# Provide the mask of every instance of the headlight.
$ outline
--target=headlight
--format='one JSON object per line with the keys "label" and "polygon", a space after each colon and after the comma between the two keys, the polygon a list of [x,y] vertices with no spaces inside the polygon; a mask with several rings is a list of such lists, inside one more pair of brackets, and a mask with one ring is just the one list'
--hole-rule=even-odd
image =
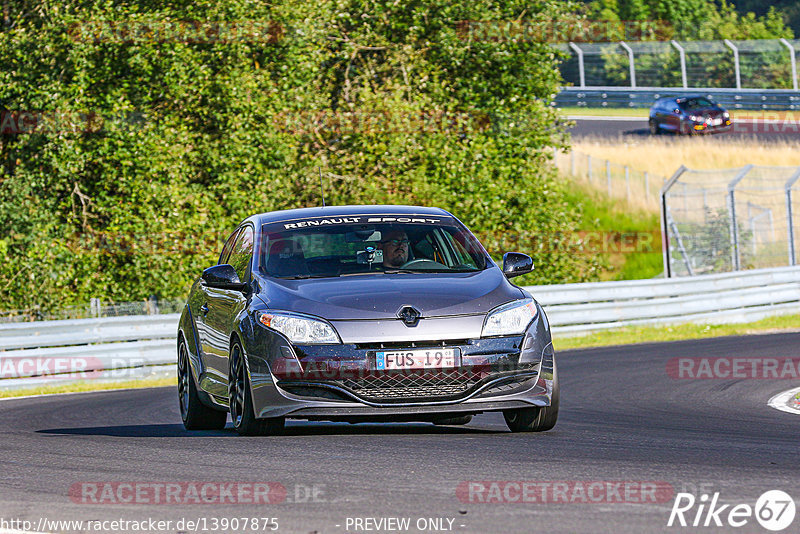
{"label": "headlight", "polygon": [[337,344],[341,342],[332,326],[326,322],[288,313],[272,312],[258,312],[257,316],[260,323],[283,334],[293,343],[320,344]]}
{"label": "headlight", "polygon": [[702,118],[694,115],[691,115],[690,118],[692,121],[697,122],[702,120]]}
{"label": "headlight", "polygon": [[728,119],[730,116],[729,112],[725,111],[726,112],[722,112],[724,113],[722,114],[725,119]]}
{"label": "headlight", "polygon": [[505,335],[509,335],[522,334],[530,323],[536,316],[538,312],[533,299],[528,298],[509,303],[496,308],[488,314],[483,327],[482,337]]}

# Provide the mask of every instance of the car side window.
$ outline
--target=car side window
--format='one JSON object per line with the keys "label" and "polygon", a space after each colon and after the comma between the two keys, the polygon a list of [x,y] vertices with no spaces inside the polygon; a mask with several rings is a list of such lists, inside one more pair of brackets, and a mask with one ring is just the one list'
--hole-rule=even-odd
{"label": "car side window", "polygon": [[228,263],[234,267],[240,280],[244,282],[249,271],[253,252],[254,232],[252,226],[244,226],[239,233],[233,246],[228,261]]}
{"label": "car side window", "polygon": [[218,261],[218,265],[220,265],[228,263],[228,259],[232,248],[239,230],[238,227],[229,237],[224,245]]}

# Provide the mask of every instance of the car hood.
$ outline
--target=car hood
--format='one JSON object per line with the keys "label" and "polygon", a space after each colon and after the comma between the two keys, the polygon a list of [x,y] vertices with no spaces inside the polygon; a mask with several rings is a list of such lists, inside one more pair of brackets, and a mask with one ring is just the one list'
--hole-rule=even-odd
{"label": "car hood", "polygon": [[295,280],[286,280],[271,278],[261,278],[259,296],[269,308],[305,313],[331,320],[354,320],[396,318],[401,307],[408,305],[416,307],[423,317],[436,317],[452,315],[482,314],[501,304],[524,297],[522,291],[508,282],[498,267],[474,273],[416,273],[376,274],[330,278]]}

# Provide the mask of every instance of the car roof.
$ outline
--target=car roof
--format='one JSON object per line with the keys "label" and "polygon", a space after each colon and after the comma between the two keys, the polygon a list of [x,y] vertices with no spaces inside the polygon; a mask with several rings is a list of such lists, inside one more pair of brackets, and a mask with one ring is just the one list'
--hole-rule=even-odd
{"label": "car roof", "polygon": [[713,99],[708,96],[704,94],[682,94],[680,95],[674,95],[670,96],[662,97],[656,100],[655,103],[667,101],[673,101],[689,99],[694,98],[705,98],[713,102]]}
{"label": "car roof", "polygon": [[399,205],[347,205],[345,206],[334,206],[301,208],[269,212],[251,216],[248,221],[259,224],[264,224],[283,221],[316,217],[341,217],[355,215],[414,215],[453,216],[442,208]]}

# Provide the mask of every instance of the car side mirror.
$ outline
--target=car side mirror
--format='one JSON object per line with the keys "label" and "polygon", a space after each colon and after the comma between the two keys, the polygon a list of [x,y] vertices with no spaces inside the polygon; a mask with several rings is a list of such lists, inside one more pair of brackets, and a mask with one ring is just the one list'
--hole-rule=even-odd
{"label": "car side mirror", "polygon": [[516,252],[508,252],[503,255],[503,272],[506,278],[511,278],[529,273],[533,271],[534,267],[532,258],[528,255]]}
{"label": "car side mirror", "polygon": [[207,287],[219,289],[224,289],[241,291],[245,288],[246,284],[242,283],[233,267],[228,264],[220,264],[208,268],[203,271],[201,278]]}

